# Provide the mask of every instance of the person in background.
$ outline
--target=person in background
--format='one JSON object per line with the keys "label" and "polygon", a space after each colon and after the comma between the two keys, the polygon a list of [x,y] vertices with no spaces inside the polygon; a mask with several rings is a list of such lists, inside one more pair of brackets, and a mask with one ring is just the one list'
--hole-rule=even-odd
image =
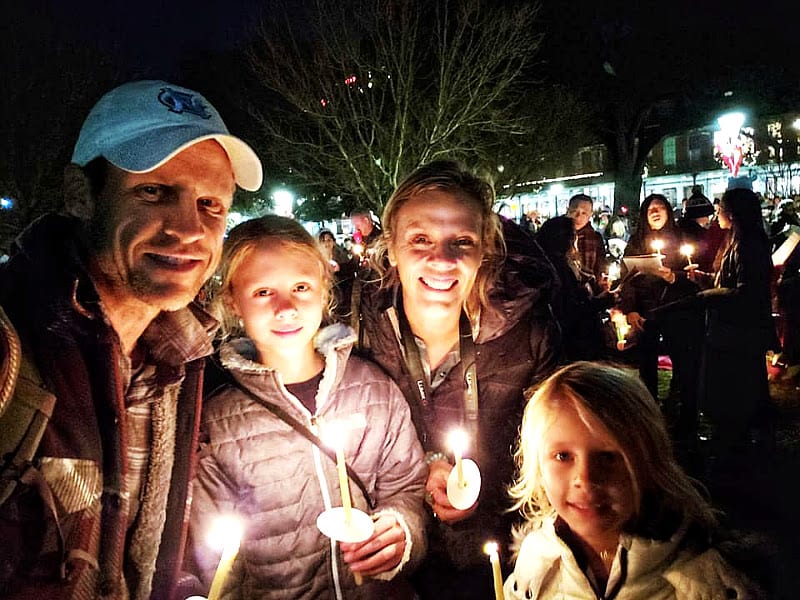
{"label": "person in background", "polygon": [[713,426],[712,441],[713,453],[722,464],[719,469],[728,467],[735,473],[737,461],[746,453],[750,444],[752,429],[761,428],[765,443],[770,437],[768,412],[769,400],[765,355],[768,349],[777,349],[777,340],[771,307],[771,292],[772,264],[768,238],[762,227],[760,203],[753,191],[745,188],[727,190],[720,201],[718,216],[720,227],[731,232],[727,245],[719,249],[715,276],[693,271],[690,276],[706,289],[699,293],[706,307],[706,326],[700,375],[700,408]]}
{"label": "person in background", "polygon": [[537,241],[555,268],[560,285],[553,304],[554,313],[560,325],[565,357],[568,361],[600,359],[604,353],[604,343],[602,331],[601,311],[613,305],[615,299],[613,295],[605,292],[599,296],[594,296],[590,286],[581,283],[579,267],[576,257],[574,223],[568,216],[552,217],[543,223],[536,235]]}
{"label": "person in background", "polygon": [[[32,461],[0,508],[0,596],[6,599],[169,598],[178,582],[197,439],[203,366],[217,323],[192,300],[216,267],[236,185],[255,191],[262,185],[262,166],[252,148],[230,134],[216,109],[197,92],[162,81],[136,81],[119,86],[101,97],[84,122],[64,177],[66,215],[49,214],[35,222],[19,238],[11,258],[0,270],[0,302],[21,339],[24,365],[11,404],[51,402],[55,404]],[[27,424],[2,421],[4,436]]]}
{"label": "person in background", "polygon": [[[490,185],[453,161],[434,161],[410,173],[391,195],[381,219],[385,230],[375,255],[377,266],[386,265],[381,282],[364,290],[360,313],[366,335],[363,349],[397,382],[409,403],[430,469],[426,486],[428,503],[435,519],[430,530],[429,554],[413,578],[421,599],[486,599],[493,582],[482,544],[493,539],[505,548],[512,520],[505,488],[514,475],[510,452],[518,427],[524,402],[523,391],[554,369],[560,356],[557,329],[543,288],[528,283],[536,277],[551,277],[547,261],[533,259],[540,250],[528,234],[518,229],[514,245],[523,254],[521,262],[505,251],[500,219],[492,210],[495,195]],[[463,428],[469,439],[465,455],[474,459],[482,474],[481,492],[475,504],[464,509],[452,506],[445,488],[451,470],[449,434]],[[516,267],[529,260],[530,279]]]}
{"label": "person in background", "polygon": [[333,311],[335,316],[341,320],[346,320],[350,314],[350,302],[354,280],[357,274],[359,266],[359,260],[351,255],[343,248],[336,243],[333,233],[327,229],[323,229],[316,234],[333,272],[334,284],[334,300]]}
{"label": "person in background", "polygon": [[[274,214],[238,224],[227,237],[220,268],[220,291],[214,295],[213,311],[220,317],[227,338],[219,349],[219,360],[230,376],[228,382],[210,394],[205,403],[191,520],[191,534],[201,578],[207,591],[221,554],[205,545],[206,533],[220,515],[235,515],[242,520],[244,535],[235,566],[222,591],[226,598],[268,599],[412,598],[412,592],[404,576],[425,554],[424,484],[427,471],[405,400],[395,384],[378,367],[350,354],[355,337],[344,324],[322,326],[329,316],[331,274],[329,264],[313,237],[298,222]],[[371,512],[376,531],[366,542],[336,544],[317,529],[317,517],[327,509],[343,505],[336,465],[297,429],[278,414],[279,410],[324,438],[327,426],[343,427],[344,456],[365,487],[361,492],[349,482],[354,507]],[[376,511],[368,510],[365,492],[376,501]],[[358,588],[353,573],[364,577],[364,584]]]}
{"label": "person in background", "polygon": [[578,362],[562,368],[546,380],[531,397],[525,410],[518,448],[519,477],[509,492],[527,521],[515,534],[520,547],[513,572],[503,586],[508,599],[587,598],[616,598],[623,600],[670,598],[693,600],[700,598],[730,598],[749,599],[761,597],[761,591],[724,558],[717,547],[718,524],[712,507],[676,462],[661,412],[642,383],[623,369],[602,363]]}
{"label": "person in background", "polygon": [[366,256],[366,251],[372,249],[382,233],[381,227],[374,217],[372,211],[368,209],[357,209],[351,212],[350,218],[354,229],[354,233],[353,237],[356,244],[362,244],[365,252],[364,256]]}
{"label": "person in background", "polygon": [[661,337],[672,362],[672,375],[670,396],[665,401],[665,410],[675,428],[676,436],[693,443],[697,416],[696,395],[698,358],[703,330],[702,316],[693,308],[673,305],[679,300],[692,297],[699,291],[697,285],[688,280],[686,269],[687,258],[680,253],[681,240],[680,233],[673,219],[672,207],[662,194],[650,194],[642,203],[638,228],[633,232],[625,250],[625,256],[655,254],[657,246],[653,243],[659,241],[662,267],[658,271],[634,273],[621,285],[619,309],[625,314],[637,340],[640,377],[654,398],[658,400],[658,365]]}
{"label": "person in background", "polygon": [[603,289],[606,249],[603,236],[594,229],[591,224],[593,213],[593,201],[591,197],[585,194],[575,194],[569,201],[567,212],[567,216],[574,220],[577,242],[578,255],[582,272],[590,283],[595,294],[599,294]]}
{"label": "person in background", "polygon": [[699,189],[695,189],[687,201],[681,217],[678,222],[678,228],[681,233],[681,240],[683,244],[690,244],[693,248],[692,258],[700,270],[710,272],[713,268],[713,263],[721,240],[721,236],[715,236],[710,232],[711,218],[715,211],[711,202],[701,193]]}
{"label": "person in background", "polygon": [[771,246],[771,250],[774,251],[786,240],[792,227],[800,231],[800,219],[797,215],[794,202],[790,199],[784,199],[776,209],[777,216],[774,221],[769,226],[769,235]]}

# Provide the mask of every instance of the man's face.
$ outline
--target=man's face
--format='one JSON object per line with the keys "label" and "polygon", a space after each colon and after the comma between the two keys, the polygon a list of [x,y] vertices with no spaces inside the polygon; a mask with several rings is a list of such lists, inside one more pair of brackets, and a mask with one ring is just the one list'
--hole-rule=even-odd
{"label": "man's face", "polygon": [[368,214],[354,214],[350,217],[354,228],[358,231],[364,236],[368,236],[372,232],[373,226],[371,218]]}
{"label": "man's face", "polygon": [[576,203],[567,211],[567,216],[573,219],[575,225],[575,229],[578,230],[587,225],[593,213],[593,206],[591,202],[584,200]]}
{"label": "man's face", "polygon": [[147,173],[131,173],[109,165],[105,185],[94,201],[94,212],[89,223],[93,254],[91,265],[93,279],[102,299],[118,305],[144,304],[157,311],[178,309],[187,305],[214,271],[220,258],[227,213],[231,206],[235,185],[230,159],[220,145],[211,139],[189,147],[159,167]]}

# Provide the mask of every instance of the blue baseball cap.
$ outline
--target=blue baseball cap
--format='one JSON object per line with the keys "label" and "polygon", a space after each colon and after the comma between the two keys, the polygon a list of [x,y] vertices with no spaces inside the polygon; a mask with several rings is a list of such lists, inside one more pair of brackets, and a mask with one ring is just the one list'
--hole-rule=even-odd
{"label": "blue baseball cap", "polygon": [[194,91],[162,81],[147,80],[123,84],[107,93],[93,107],[82,126],[72,157],[72,162],[82,167],[98,157],[104,158],[120,169],[135,173],[142,173],[154,170],[191,145],[209,139],[216,140],[226,152],[230,160],[236,183],[245,190],[256,191],[262,185],[263,174],[261,162],[250,146],[240,139],[231,135],[216,109],[201,95]]}

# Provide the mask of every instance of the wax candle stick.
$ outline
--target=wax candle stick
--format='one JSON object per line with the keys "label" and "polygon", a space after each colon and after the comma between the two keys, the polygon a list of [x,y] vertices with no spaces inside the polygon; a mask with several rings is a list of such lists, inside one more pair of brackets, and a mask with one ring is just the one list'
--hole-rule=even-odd
{"label": "wax candle stick", "polygon": [[349,488],[349,482],[346,467],[343,444],[339,443],[336,447],[337,468],[341,493],[342,505],[344,510],[345,520],[348,525],[352,520],[352,505]]}
{"label": "wax candle stick", "polygon": [[241,524],[233,517],[222,517],[215,523],[210,536],[211,544],[218,547],[222,545],[222,554],[213,578],[207,600],[216,600],[221,597],[223,587],[238,554],[241,537]]}
{"label": "wax candle stick", "polygon": [[495,600],[504,600],[503,583],[501,570],[498,551],[498,546],[496,542],[489,542],[484,547],[484,551],[489,557],[492,569],[495,596]]}
{"label": "wax candle stick", "polygon": [[466,446],[466,434],[463,430],[457,429],[450,433],[450,445],[454,455],[455,465],[459,487],[465,487],[466,484],[464,476],[463,465],[463,453]]}

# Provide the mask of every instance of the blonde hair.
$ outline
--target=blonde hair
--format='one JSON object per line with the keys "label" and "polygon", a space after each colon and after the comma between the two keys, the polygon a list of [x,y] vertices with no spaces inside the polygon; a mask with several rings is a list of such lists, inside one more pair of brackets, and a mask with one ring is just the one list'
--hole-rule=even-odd
{"label": "blonde hair", "polygon": [[330,320],[333,308],[332,273],[329,262],[325,257],[320,243],[295,220],[277,215],[266,215],[240,224],[231,230],[225,241],[219,267],[208,288],[210,300],[209,311],[221,322],[220,333],[222,339],[244,335],[244,329],[238,317],[233,311],[230,305],[233,278],[239,267],[253,251],[266,242],[278,243],[282,248],[297,250],[307,255],[310,261],[316,262],[319,267],[323,291],[323,300],[326,306],[323,316],[323,322]]}
{"label": "blonde hair", "polygon": [[492,186],[486,181],[474,175],[457,162],[448,160],[438,160],[418,168],[404,179],[394,191],[384,209],[381,220],[383,231],[382,237],[375,243],[374,268],[381,274],[384,285],[388,286],[399,282],[396,268],[388,266],[388,250],[396,241],[397,216],[403,205],[420,193],[431,190],[440,190],[453,193],[457,199],[467,198],[480,220],[481,226],[480,236],[482,252],[482,259],[471,294],[466,307],[469,314],[474,315],[481,311],[490,311],[489,293],[494,285],[505,257],[505,245],[499,218],[493,211],[495,196]]}
{"label": "blonde hair", "polygon": [[508,491],[514,502],[512,510],[518,510],[535,526],[556,513],[545,493],[540,466],[540,445],[544,433],[554,421],[557,412],[572,405],[582,420],[590,426],[597,422],[609,432],[619,447],[632,482],[636,511],[633,521],[629,526],[632,533],[657,530],[659,521],[668,515],[682,515],[708,532],[715,528],[717,521],[713,510],[697,484],[683,470],[676,461],[661,411],[646,388],[636,376],[616,366],[605,363],[583,361],[574,363],[560,369],[544,381],[529,399],[524,412],[518,448],[515,455],[520,476]]}

